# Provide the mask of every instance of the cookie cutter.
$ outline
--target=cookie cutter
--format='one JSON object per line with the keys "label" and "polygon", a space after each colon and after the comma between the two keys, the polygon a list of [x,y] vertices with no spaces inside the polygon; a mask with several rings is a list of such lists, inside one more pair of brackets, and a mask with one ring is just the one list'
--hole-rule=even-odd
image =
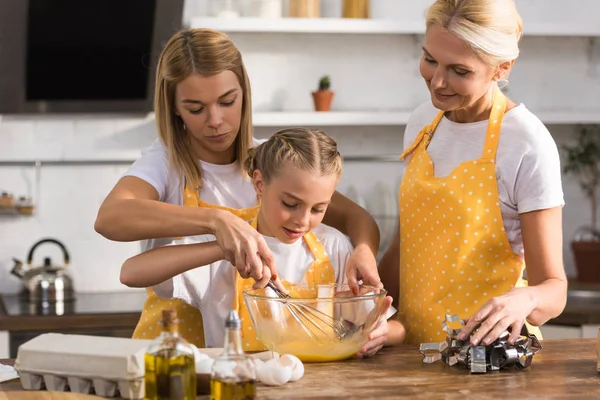
{"label": "cookie cutter", "polygon": [[446,341],[442,342],[421,343],[419,350],[423,357],[423,363],[433,363],[441,360],[450,366],[460,365],[470,370],[472,374],[481,374],[489,371],[496,371],[509,368],[522,369],[529,367],[535,354],[543,348],[536,335],[529,333],[525,324],[521,330],[520,335],[513,345],[508,342],[511,332],[511,328],[505,331],[493,342],[488,345],[471,346],[470,341],[471,337],[476,330],[466,340],[459,340],[458,336],[462,329],[450,329],[450,324],[458,321],[462,327],[465,323],[456,315],[446,315],[441,328],[447,335]]}

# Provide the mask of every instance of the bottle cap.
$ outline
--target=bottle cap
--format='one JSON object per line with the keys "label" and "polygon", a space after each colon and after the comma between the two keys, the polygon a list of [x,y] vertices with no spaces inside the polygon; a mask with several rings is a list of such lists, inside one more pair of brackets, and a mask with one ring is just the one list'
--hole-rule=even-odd
{"label": "bottle cap", "polygon": [[240,329],[241,327],[241,319],[240,319],[237,311],[235,310],[231,310],[227,318],[225,325],[226,328]]}

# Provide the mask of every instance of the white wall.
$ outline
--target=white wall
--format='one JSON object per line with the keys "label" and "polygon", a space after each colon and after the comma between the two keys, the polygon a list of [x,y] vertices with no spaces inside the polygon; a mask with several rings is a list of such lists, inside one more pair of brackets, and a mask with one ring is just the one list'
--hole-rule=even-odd
{"label": "white wall", "polygon": [[[252,82],[255,110],[312,110],[310,91],[316,87],[319,76],[330,73],[336,95],[333,108],[348,110],[410,110],[429,97],[417,69],[421,38],[410,36],[358,35],[233,34],[232,38],[243,52]],[[0,167],[0,189],[33,195],[38,207],[34,217],[0,217],[0,292],[19,290],[19,282],[9,274],[12,256],[23,259],[34,242],[43,237],[55,237],[63,241],[72,253],[72,271],[79,291],[103,291],[124,290],[117,279],[122,260],[138,251],[138,243],[117,243],[106,240],[94,232],[93,225],[97,210],[104,197],[126,168],[123,164],[101,166],[84,166]],[[151,142],[155,136],[153,120],[121,117],[83,117],[74,115],[58,117],[23,117],[5,116],[0,122],[0,161],[66,159],[130,160],[136,158],[141,148]],[[567,37],[526,37],[522,44],[522,53],[512,74],[509,94],[515,101],[523,102],[533,111],[575,110],[600,112],[600,43],[585,38]],[[343,155],[399,154],[402,146],[403,127],[333,127],[325,130],[337,139]],[[363,197],[369,199],[378,181],[396,187],[401,176],[401,166],[395,163],[347,163],[340,191],[345,191],[350,183],[358,186]],[[566,207],[564,211],[565,263],[569,276],[574,274],[569,242],[574,231],[588,219],[587,206],[573,179],[564,179]],[[373,0],[373,16],[418,18],[422,4],[414,1]],[[573,126],[548,126],[559,144],[572,140],[577,128]],[[38,248],[36,262],[41,262],[43,255],[50,255],[57,262],[61,254],[49,245]],[[202,1],[186,3],[186,17],[192,15],[206,5]],[[326,3],[328,15],[333,16],[340,7],[332,7],[333,1]],[[267,137],[274,130],[259,128],[256,136]],[[546,14],[550,4],[559,5],[559,0],[544,0]],[[572,17],[585,22],[593,12]]]}

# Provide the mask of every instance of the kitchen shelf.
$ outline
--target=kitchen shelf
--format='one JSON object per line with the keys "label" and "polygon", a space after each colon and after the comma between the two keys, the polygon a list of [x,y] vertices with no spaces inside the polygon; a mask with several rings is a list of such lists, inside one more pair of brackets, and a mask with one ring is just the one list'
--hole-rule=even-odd
{"label": "kitchen shelf", "polygon": [[[209,28],[228,33],[242,32],[247,33],[306,33],[359,34],[382,34],[419,35],[425,33],[425,22],[423,18],[407,21],[380,19],[326,18],[263,18],[243,17],[231,19],[227,19],[204,17],[195,17],[190,19],[190,28]],[[589,37],[600,36],[600,24],[595,23],[585,24],[575,24],[568,22],[534,22],[525,24],[524,35],[529,36],[582,36]]]}
{"label": "kitchen shelf", "polygon": [[408,120],[410,112],[365,112],[343,111],[331,111],[327,112],[255,112],[253,116],[253,125],[257,127],[303,126],[389,126],[404,125]]}
{"label": "kitchen shelf", "polygon": [[329,33],[352,34],[419,34],[424,33],[424,21],[403,22],[394,20],[342,18],[261,18],[244,17],[233,19],[223,19],[217,18],[195,17],[190,20],[190,28],[209,28],[228,33],[232,32],[257,33]]}
{"label": "kitchen shelf", "polygon": [[[257,127],[307,126],[391,126],[406,125],[410,115],[410,111],[386,112],[377,112],[329,111],[331,112],[256,112],[253,116],[253,125]],[[600,112],[559,112],[545,111],[537,112],[533,111],[544,124],[557,125],[584,124],[600,124]]]}
{"label": "kitchen shelf", "polygon": [[572,112],[556,111],[558,112],[549,111],[533,112],[544,124],[566,125],[575,124],[600,124],[600,110],[595,112]]}

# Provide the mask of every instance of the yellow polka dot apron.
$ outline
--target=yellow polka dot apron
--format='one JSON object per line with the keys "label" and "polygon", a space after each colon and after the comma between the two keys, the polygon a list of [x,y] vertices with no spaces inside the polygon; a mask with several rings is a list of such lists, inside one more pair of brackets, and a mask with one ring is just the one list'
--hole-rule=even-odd
{"label": "yellow polka dot apron", "polygon": [[[506,109],[506,97],[496,88],[481,158],[461,163],[447,177],[439,178],[434,176],[434,165],[427,148],[444,113],[440,111],[431,124],[421,130],[412,144],[401,154],[401,159],[411,155],[399,191],[400,231],[400,291],[399,304],[402,317],[407,331],[406,342],[414,344],[446,340],[441,325],[445,315],[457,314],[464,319],[472,315],[491,298],[502,295],[515,286],[527,286],[522,276],[525,265],[523,259],[512,250],[504,228],[500,207],[495,166],[495,160],[503,117]],[[528,325],[529,331],[541,339],[539,330]]]}
{"label": "yellow polka dot apron", "polygon": [[[147,288],[148,295],[143,308],[140,319],[134,331],[133,338],[148,339],[153,339],[160,334],[160,328],[161,310],[167,308],[175,309],[180,320],[179,329],[181,335],[189,342],[201,348],[205,346],[205,342],[202,316],[200,310],[177,299],[164,299],[156,295],[152,289]],[[247,221],[251,219],[255,219],[258,214],[259,205],[245,209],[236,209],[210,204],[200,200],[198,190],[186,187],[183,193],[184,206],[189,207],[197,207],[223,209]]]}
{"label": "yellow polka dot apron", "polygon": [[[311,266],[306,271],[305,278],[307,285],[311,287],[321,284],[328,284],[335,283],[335,275],[332,266],[324,248],[313,232],[308,232],[303,236],[303,240],[310,250],[315,260]],[[236,270],[236,289],[233,307],[238,313],[242,321],[242,340],[245,351],[260,351],[266,349],[263,345],[257,338],[252,323],[251,318],[242,293],[244,290],[252,288],[255,282],[253,278],[243,279]],[[253,219],[250,224],[257,230],[257,219]],[[306,293],[297,293],[291,292],[290,296],[306,295]],[[289,288],[292,284],[284,280],[283,284]]]}

